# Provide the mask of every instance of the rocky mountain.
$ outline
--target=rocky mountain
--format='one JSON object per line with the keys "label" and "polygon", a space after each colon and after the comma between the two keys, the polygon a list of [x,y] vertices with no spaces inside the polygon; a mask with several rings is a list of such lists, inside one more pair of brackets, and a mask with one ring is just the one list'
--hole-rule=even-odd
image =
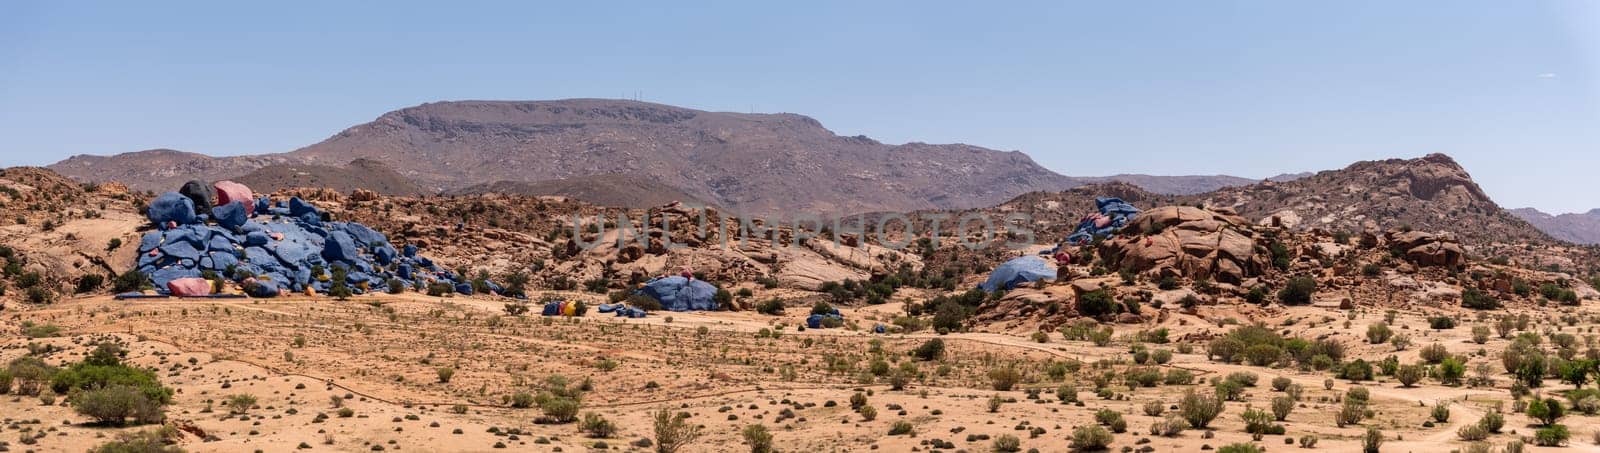
{"label": "rocky mountain", "polygon": [[342,192],[364,189],[387,195],[422,195],[433,193],[421,187],[383,163],[367,159],[356,159],[343,166],[304,164],[277,164],[265,166],[233,179],[257,190],[268,193],[282,189],[301,187],[327,188]]}
{"label": "rocky mountain", "polygon": [[46,167],[51,170],[79,181],[108,182],[113,181],[121,183],[135,190],[171,190],[189,180],[199,178],[221,179],[237,177],[266,166],[297,162],[296,158],[279,154],[248,156],[215,157],[203,154],[167,149],[154,149],[107,156],[77,155]]}
{"label": "rocky mountain", "polygon": [[1520,208],[1509,211],[1514,215],[1526,221],[1555,238],[1577,244],[1600,244],[1600,209],[1594,209],[1584,213],[1566,213],[1558,215],[1548,214],[1533,208]]}
{"label": "rocky mountain", "polygon": [[1122,182],[1132,184],[1152,193],[1182,195],[1190,195],[1210,192],[1226,187],[1246,186],[1258,182],[1258,180],[1228,175],[1202,175],[1160,176],[1140,174],[1118,174],[1118,175],[1098,177],[1075,177],[1074,179],[1087,184],[1097,184],[1115,182]]}
{"label": "rocky mountain", "polygon": [[678,188],[663,184],[650,178],[630,175],[596,175],[535,182],[507,181],[476,185],[450,192],[454,195],[469,195],[494,193],[514,195],[549,196],[558,196],[570,198],[602,206],[630,208],[645,208],[664,205],[674,202],[700,206],[714,206]]}
{"label": "rocky mountain", "polygon": [[[287,153],[252,156],[216,157],[170,150],[154,150],[108,156],[75,156],[48,167],[80,181],[119,181],[136,190],[165,190],[192,178],[216,179],[249,177],[267,189],[316,182],[337,188],[376,183],[369,190],[400,194],[414,191],[460,193],[497,187],[521,192],[552,192],[549,181],[579,181],[596,175],[628,175],[632,181],[617,187],[672,188],[672,196],[754,213],[805,211],[824,213],[966,208],[991,205],[1031,190],[1061,190],[1089,183],[1124,180],[1158,193],[1194,194],[1254,181],[1230,176],[1176,176],[1124,175],[1076,178],[1059,175],[1038,165],[1022,152],[1002,152],[969,145],[883,144],[863,136],[839,137],[812,118],[794,114],[754,114],[711,112],[626,100],[578,99],[528,102],[474,101],[431,103],[390,112],[369,123],[351,127],[319,143]],[[417,190],[387,174],[375,179],[340,170],[356,158],[380,163],[419,186]],[[615,199],[621,193],[593,199]],[[539,183],[530,187],[511,183]]]}
{"label": "rocky mountain", "polygon": [[1357,162],[1343,169],[1325,171],[1284,182],[1269,180],[1241,187],[1227,187],[1213,192],[1191,195],[1158,194],[1128,183],[1114,183],[1077,187],[1066,191],[1027,193],[991,209],[962,211],[1022,212],[1030,215],[1043,238],[1060,239],[1076,224],[1074,220],[1095,211],[1094,197],[1117,196],[1140,207],[1174,205],[1202,206],[1229,210],[1259,224],[1281,226],[1294,230],[1320,230],[1349,233],[1395,229],[1454,232],[1463,243],[1481,245],[1487,244],[1552,243],[1551,237],[1494,203],[1454,160],[1440,153],[1418,158]]}
{"label": "rocky mountain", "polygon": [[77,156],[50,167],[80,180],[119,180],[136,188],[163,189],[190,177],[230,178],[276,163],[341,166],[357,157],[384,163],[431,191],[457,190],[491,181],[544,181],[605,174],[637,174],[719,205],[755,212],[785,211],[847,212],[981,206],[995,203],[1029,190],[1065,189],[1076,182],[1039,166],[1022,152],[1001,152],[969,145],[883,144],[862,136],[838,137],[812,118],[794,114],[751,114],[711,112],[634,101],[579,99],[524,102],[475,101],[431,103],[386,113],[374,121],[350,128],[321,142],[289,153],[254,157],[212,158],[187,153],[149,152],[107,157]]}
{"label": "rocky mountain", "polygon": [[1394,227],[1431,231],[1456,231],[1464,242],[1482,244],[1493,243],[1548,242],[1550,237],[1525,221],[1504,210],[1488,197],[1461,166],[1445,154],[1430,154],[1420,158],[1357,162],[1341,170],[1331,170],[1286,182],[1268,181],[1244,187],[1228,188],[1192,197],[1191,202],[1233,209],[1249,218],[1299,229],[1318,228],[1333,231],[1356,232]]}

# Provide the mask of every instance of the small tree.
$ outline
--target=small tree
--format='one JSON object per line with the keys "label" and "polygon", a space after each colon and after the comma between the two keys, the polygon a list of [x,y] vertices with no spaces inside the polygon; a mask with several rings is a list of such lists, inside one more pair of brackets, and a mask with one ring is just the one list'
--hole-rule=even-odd
{"label": "small tree", "polygon": [[1564,416],[1564,409],[1560,401],[1553,398],[1534,398],[1529,404],[1526,409],[1526,413],[1529,417],[1540,421],[1542,426],[1551,426],[1558,420]]}
{"label": "small tree", "polygon": [[701,436],[703,427],[687,423],[687,413],[675,414],[664,408],[654,413],[653,420],[653,426],[655,437],[656,453],[675,453],[683,447],[693,442]]}
{"label": "small tree", "polygon": [[226,404],[232,414],[244,414],[254,407],[257,402],[257,398],[249,394],[237,394],[227,397]]}
{"label": "small tree", "polygon": [[745,442],[750,448],[751,453],[772,453],[773,436],[764,425],[756,424],[747,426],[740,432]]}
{"label": "small tree", "polygon": [[347,282],[348,276],[348,271],[343,265],[334,265],[333,267],[328,294],[338,300],[346,300],[352,296],[352,291]]}

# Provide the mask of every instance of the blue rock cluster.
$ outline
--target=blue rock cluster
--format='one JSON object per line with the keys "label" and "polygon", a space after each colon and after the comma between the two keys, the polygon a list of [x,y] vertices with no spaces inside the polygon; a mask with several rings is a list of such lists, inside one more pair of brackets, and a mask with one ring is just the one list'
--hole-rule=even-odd
{"label": "blue rock cluster", "polygon": [[[284,292],[304,292],[308,287],[324,294],[332,287],[332,269],[338,265],[348,271],[346,281],[353,293],[385,290],[389,279],[398,279],[410,286],[446,283],[461,294],[473,294],[473,284],[417,254],[417,248],[409,244],[397,250],[384,235],[360,223],[324,221],[321,211],[298,197],[273,204],[267,197],[256,198],[252,213],[238,201],[215,207],[207,214],[196,214],[193,200],[176,192],[165,193],[151,203],[148,216],[157,229],[144,235],[138,248],[137,270],[145,273],[158,291],[166,291],[166,283],[177,278],[199,277],[206,271],[241,284],[252,297],[272,297]],[[502,289],[490,282],[489,289],[497,294]]]}

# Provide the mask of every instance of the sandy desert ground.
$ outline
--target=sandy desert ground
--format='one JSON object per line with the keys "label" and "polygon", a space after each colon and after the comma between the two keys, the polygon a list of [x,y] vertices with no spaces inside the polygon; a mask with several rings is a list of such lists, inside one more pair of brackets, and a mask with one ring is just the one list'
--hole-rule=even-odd
{"label": "sandy desert ground", "polygon": [[[639,439],[653,438],[651,412],[662,409],[690,414],[688,421],[704,426],[704,435],[681,451],[749,451],[739,432],[749,424],[766,425],[780,451],[990,451],[1002,435],[1017,436],[1022,450],[1068,451],[1075,426],[1095,425],[1097,410],[1120,412],[1127,428],[1109,444],[1112,451],[1197,451],[1253,440],[1240,414],[1249,408],[1266,409],[1279,393],[1268,382],[1282,376],[1304,390],[1283,424],[1285,435],[1265,435],[1255,442],[1270,451],[1299,449],[1299,439],[1314,435],[1321,451],[1359,451],[1368,426],[1382,429],[1385,452],[1469,451],[1457,432],[1500,404],[1509,409],[1511,377],[1499,368],[1498,352],[1510,341],[1494,335],[1482,345],[1472,342],[1472,326],[1491,324],[1464,313],[1455,329],[1431,330],[1424,312],[1395,312],[1392,328],[1412,339],[1407,349],[1355,340],[1389,313],[1323,305],[1251,311],[1240,317],[1295,336],[1344,338],[1350,356],[1375,362],[1393,353],[1403,364],[1416,362],[1423,347],[1434,343],[1468,359],[1467,368],[1490,362],[1493,386],[1445,386],[1430,377],[1407,389],[1388,376],[1356,384],[1325,372],[1219,363],[1205,358],[1205,340],[1233,328],[1220,316],[1176,314],[1163,322],[1173,343],[1142,345],[1148,351],[1178,351],[1158,371],[1187,370],[1195,384],[1128,385],[1121,376],[1132,366],[1135,326],[1120,326],[1107,346],[1065,339],[1054,331],[1042,343],[1025,332],[874,334],[867,328],[796,331],[807,307],[790,307],[786,316],[723,312],[681,313],[630,320],[592,312],[581,318],[506,315],[503,300],[486,298],[370,295],[339,302],[328,298],[115,300],[96,296],[5,314],[4,323],[15,333],[24,322],[61,327],[60,336],[45,338],[6,337],[0,358],[9,361],[45,344],[60,350],[45,355],[51,363],[75,363],[101,340],[126,344],[129,363],[157,369],[163,383],[176,389],[167,424],[186,429],[179,446],[190,451],[494,451],[503,448],[518,451],[650,451]],[[0,398],[0,436],[12,451],[85,451],[121,432],[150,427],[96,427],[57,398],[50,405],[31,395]],[[538,392],[551,374],[593,386],[581,396],[582,413],[597,413],[616,424],[616,435],[603,439],[587,436],[576,423],[539,423],[540,408],[511,408],[513,394]],[[1171,437],[1150,434],[1150,426],[1175,410],[1186,389],[1210,390],[1210,383],[1238,371],[1259,376],[1206,430],[1190,429]],[[1573,326],[1557,322],[1558,311],[1531,311],[1532,329],[1573,333],[1592,345],[1592,313],[1574,313]],[[1357,385],[1370,391],[1370,416],[1358,425],[1336,426],[1341,396]],[[1594,418],[1573,412],[1565,421],[1574,438],[1562,451],[1593,449]],[[1535,421],[1506,409],[1506,430],[1487,439],[1496,447],[1533,433]],[[844,310],[861,327],[900,310],[893,304]],[[907,353],[935,337],[947,344],[942,360],[920,362]],[[1020,371],[1020,382],[1009,391],[996,391],[990,372],[1006,366]],[[241,393],[255,396],[258,403],[241,414],[226,409],[224,399]],[[860,393],[877,413],[871,421],[851,408],[851,397]],[[1430,424],[1434,404],[1449,402],[1449,421]],[[892,390],[889,377],[903,366],[909,374],[904,390]],[[1077,403],[1062,402],[1056,389],[1072,385]],[[1572,387],[1549,378],[1542,389],[1550,393]],[[898,422],[910,422],[913,434],[889,435]],[[1097,396],[1096,375],[1115,375]],[[454,370],[449,382],[440,382],[440,368]],[[1162,408],[1160,416],[1147,415],[1146,406]]]}

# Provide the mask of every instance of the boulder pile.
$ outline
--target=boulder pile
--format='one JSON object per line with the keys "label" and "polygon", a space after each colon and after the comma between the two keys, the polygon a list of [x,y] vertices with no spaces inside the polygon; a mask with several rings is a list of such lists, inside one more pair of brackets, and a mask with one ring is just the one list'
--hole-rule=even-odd
{"label": "boulder pile", "polygon": [[[334,285],[332,278],[336,267],[346,271],[346,283],[354,295],[387,287],[389,280],[398,280],[408,288],[420,288],[439,283],[449,285],[455,292],[470,294],[475,290],[470,282],[417,254],[417,247],[410,245],[397,249],[386,236],[359,223],[326,221],[326,216],[313,205],[297,197],[274,202],[265,196],[255,197],[246,186],[230,181],[219,181],[206,190],[195,181],[185,185],[183,192],[167,192],[151,202],[147,215],[156,228],[143,236],[138,249],[137,270],[144,273],[159,292],[169,292],[169,282],[210,275],[233,281],[254,297],[271,297],[287,291],[327,293]],[[489,289],[497,293],[501,288],[489,282]],[[209,204],[196,210],[196,201]]]}
{"label": "boulder pile", "polygon": [[1195,279],[1212,279],[1219,282],[1238,284],[1251,277],[1259,275],[1270,263],[1270,257],[1262,251],[1248,220],[1225,209],[1212,210],[1183,206],[1165,206],[1143,212],[1124,229],[1126,233],[1102,242],[1100,255],[1120,258],[1114,264],[1117,269],[1128,269],[1136,272],[1185,277]]}
{"label": "boulder pile", "polygon": [[1390,249],[1399,253],[1407,260],[1421,266],[1434,266],[1454,268],[1465,264],[1465,250],[1453,233],[1431,233],[1419,231],[1390,231],[1385,234],[1385,239]]}

